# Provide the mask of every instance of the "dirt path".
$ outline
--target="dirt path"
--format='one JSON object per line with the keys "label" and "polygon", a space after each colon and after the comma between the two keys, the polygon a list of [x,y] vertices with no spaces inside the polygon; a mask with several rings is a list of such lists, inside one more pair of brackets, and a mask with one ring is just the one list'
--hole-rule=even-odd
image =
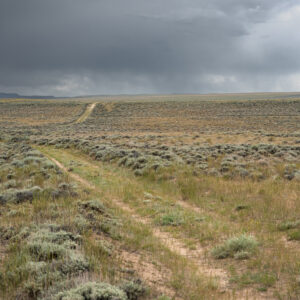
{"label": "dirt path", "polygon": [[97,103],[91,103],[93,104],[89,104],[86,109],[84,113],[77,119],[75,123],[81,123],[85,121],[90,115],[94,109]]}
{"label": "dirt path", "polygon": [[[128,265],[138,272],[143,279],[151,286],[153,286],[157,291],[170,296],[175,299],[179,300],[182,299],[174,295],[174,292],[163,284],[164,278],[159,270],[144,257],[137,253],[131,253],[127,251],[122,250],[120,254],[121,259]],[[57,160],[51,157],[48,158],[53,161],[63,172],[67,173],[70,177],[83,185],[83,186],[97,191],[97,187],[91,184],[86,180],[76,174],[68,172],[67,168]],[[163,271],[167,274],[167,269]],[[125,208],[129,209],[128,207]]]}
{"label": "dirt path", "polygon": [[131,252],[125,251],[121,248],[119,257],[122,261],[123,267],[135,270],[139,276],[143,281],[147,283],[147,285],[163,295],[166,295],[171,298],[175,300],[183,300],[181,297],[177,296],[175,291],[167,286],[166,283],[167,281],[168,283],[171,277],[171,272],[162,265],[153,264],[151,256],[147,256],[144,252],[142,256],[139,252]]}
{"label": "dirt path", "polygon": [[[228,283],[227,275],[225,271],[221,269],[210,267],[206,261],[205,263],[204,253],[204,249],[200,248],[193,250],[188,249],[183,243],[173,237],[169,233],[162,231],[158,228],[152,228],[153,235],[162,241],[163,244],[165,245],[175,253],[188,258],[193,261],[193,263],[199,267],[199,271],[203,274],[204,273],[212,277],[217,277],[219,280],[219,286],[224,289]],[[49,157],[59,168],[65,172],[67,172],[69,176],[86,187],[91,188],[89,189],[97,190],[97,187],[78,175],[67,171],[67,168],[55,159],[51,157]],[[114,203],[125,211],[130,213],[133,218],[139,222],[150,227],[151,225],[149,220],[138,215],[136,213],[133,209],[123,202],[116,199],[112,199]]]}
{"label": "dirt path", "polygon": [[[138,215],[135,210],[122,201],[116,199],[112,199],[113,203],[124,211],[130,214],[132,218],[151,229],[153,236],[160,240],[162,244],[169,248],[173,252],[188,259],[195,267],[196,265],[198,273],[217,280],[218,284],[219,290],[230,293],[229,284],[229,276],[225,270],[211,265],[209,263],[205,256],[205,249],[200,246],[192,250],[186,247],[183,242],[178,239],[173,237],[170,233],[163,231],[159,228],[154,228],[149,219]],[[60,169],[67,173],[72,178],[86,187],[97,191],[101,191],[97,187],[78,175],[67,171],[66,167],[55,159],[48,156]],[[265,297],[260,294],[255,293],[255,291],[248,289],[241,291],[235,291],[233,298],[236,299],[270,299],[269,297]],[[181,200],[179,204],[186,208],[193,209],[194,211],[199,210],[192,205],[188,204]]]}

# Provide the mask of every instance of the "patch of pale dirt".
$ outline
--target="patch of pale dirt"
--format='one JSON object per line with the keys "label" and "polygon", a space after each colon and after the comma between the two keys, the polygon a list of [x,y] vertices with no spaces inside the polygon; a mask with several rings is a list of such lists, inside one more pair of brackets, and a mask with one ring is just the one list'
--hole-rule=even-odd
{"label": "patch of pale dirt", "polygon": [[120,254],[120,258],[122,261],[125,268],[133,269],[143,281],[147,283],[151,288],[159,293],[167,296],[177,300],[181,300],[181,298],[177,297],[175,293],[172,289],[167,287],[166,284],[169,280],[171,275],[170,271],[166,269],[161,266],[157,266],[151,263],[151,259],[146,256],[136,252],[129,252],[122,250]]}
{"label": "patch of pale dirt", "polygon": [[193,205],[184,201],[182,201],[178,200],[177,202],[180,206],[189,210],[192,210],[197,213],[204,213],[204,211],[200,208]]}

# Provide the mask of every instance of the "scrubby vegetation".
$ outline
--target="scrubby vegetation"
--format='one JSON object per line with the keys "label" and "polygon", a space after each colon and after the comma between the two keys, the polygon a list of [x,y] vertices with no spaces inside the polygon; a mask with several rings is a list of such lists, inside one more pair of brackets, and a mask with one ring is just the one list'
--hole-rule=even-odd
{"label": "scrubby vegetation", "polygon": [[[120,279],[120,286],[99,281],[90,281],[89,279],[101,265],[101,261],[94,261],[96,257],[104,259],[108,257],[114,257],[114,246],[105,238],[101,237],[102,234],[114,239],[119,237],[118,224],[103,203],[97,199],[90,200],[78,189],[77,184],[71,182],[59,169],[56,165],[44,156],[41,152],[30,147],[27,143],[2,140],[0,146],[3,151],[0,169],[0,198],[1,202],[0,212],[2,216],[0,230],[1,248],[5,249],[5,256],[1,258],[0,270],[1,284],[1,299],[80,299],[110,299],[138,299],[145,294],[145,288],[141,282],[131,281],[121,282],[125,279]],[[89,246],[88,240],[91,231],[100,236],[93,243],[95,253],[94,259],[87,255]],[[79,279],[84,282],[80,288],[74,287]],[[72,205],[71,211],[68,205]]]}
{"label": "scrubby vegetation", "polygon": [[59,293],[56,297],[56,299],[61,300],[70,300],[74,299],[83,300],[90,300],[94,299],[105,300],[126,300],[128,299],[124,291],[116,287],[103,283],[89,283],[80,286],[77,288],[72,289],[66,292]]}
{"label": "scrubby vegetation", "polygon": [[252,236],[240,235],[242,236],[232,238],[227,240],[224,244],[216,247],[212,250],[212,254],[214,257],[218,259],[222,259],[230,257],[237,259],[248,259],[257,249],[258,244],[256,240]]}
{"label": "scrubby vegetation", "polygon": [[252,95],[135,97],[87,99],[45,100],[23,100],[0,101],[0,288],[2,299],[219,299],[265,299],[299,299],[300,183],[300,100],[294,95],[256,94]]}

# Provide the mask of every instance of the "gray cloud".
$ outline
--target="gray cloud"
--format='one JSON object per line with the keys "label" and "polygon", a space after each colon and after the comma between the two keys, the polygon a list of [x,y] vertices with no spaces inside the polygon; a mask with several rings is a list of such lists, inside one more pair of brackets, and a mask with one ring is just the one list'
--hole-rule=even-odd
{"label": "gray cloud", "polygon": [[32,94],[37,93],[60,95],[119,93],[173,93],[261,91],[284,91],[300,89],[300,63],[299,59],[300,39],[296,29],[300,28],[300,5],[298,1],[260,0],[213,0],[209,1],[193,0],[126,0],[0,0],[0,90]]}

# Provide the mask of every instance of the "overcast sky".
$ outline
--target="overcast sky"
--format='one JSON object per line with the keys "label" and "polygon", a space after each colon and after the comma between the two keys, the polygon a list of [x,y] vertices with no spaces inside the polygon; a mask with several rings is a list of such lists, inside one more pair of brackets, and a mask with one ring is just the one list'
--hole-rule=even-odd
{"label": "overcast sky", "polygon": [[87,0],[0,0],[0,92],[16,92],[24,94],[47,94],[59,96],[90,94],[151,93],[201,93],[224,92],[273,91],[300,91],[300,0],[290,0]]}

